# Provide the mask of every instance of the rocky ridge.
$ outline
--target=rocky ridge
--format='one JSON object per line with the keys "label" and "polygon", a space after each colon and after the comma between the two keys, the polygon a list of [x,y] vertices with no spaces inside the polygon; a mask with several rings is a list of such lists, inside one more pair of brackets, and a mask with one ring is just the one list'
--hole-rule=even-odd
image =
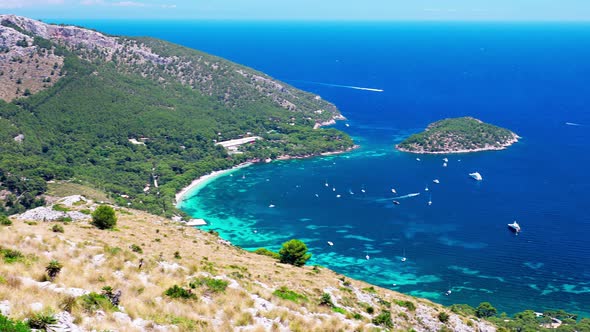
{"label": "rocky ridge", "polygon": [[[4,22],[0,40],[5,39],[8,47],[13,48],[20,35],[16,39],[12,37],[15,33],[15,27],[33,36],[59,43],[82,58],[92,61],[102,61],[114,63],[120,71],[135,73],[158,81],[162,84],[171,84],[178,82],[200,91],[204,94],[222,99],[231,107],[243,107],[244,86],[265,96],[279,106],[290,111],[306,111],[313,117],[317,110],[328,111],[321,117],[317,117],[320,123],[340,114],[334,105],[318,97],[296,89],[286,84],[273,79],[267,75],[223,59],[200,52],[177,47],[177,53],[168,52],[171,44],[151,38],[132,38],[109,36],[99,32],[74,26],[54,25],[15,15],[0,15],[0,22]],[[10,100],[8,95],[4,100]]]}

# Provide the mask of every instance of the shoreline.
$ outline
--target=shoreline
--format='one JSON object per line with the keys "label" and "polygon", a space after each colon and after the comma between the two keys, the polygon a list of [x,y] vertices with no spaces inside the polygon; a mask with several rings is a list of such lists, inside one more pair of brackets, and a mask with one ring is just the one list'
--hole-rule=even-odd
{"label": "shoreline", "polygon": [[[250,166],[261,161],[247,161],[249,162],[242,163],[228,169],[215,171],[204,175],[194,180],[187,186],[175,194],[175,207],[179,208],[181,203],[185,200],[187,195],[201,189],[207,185],[208,183],[217,178],[231,173],[236,170]],[[351,147],[344,150],[320,153],[319,155],[297,156],[292,156],[286,155],[277,157],[275,160],[282,161],[297,159],[306,159],[315,157],[330,156],[349,152],[360,147],[359,145],[354,145]]]}
{"label": "shoreline", "polygon": [[185,199],[188,193],[192,193],[198,189],[201,189],[212,180],[224,175],[231,173],[236,170],[250,166],[254,164],[253,162],[245,162],[237,165],[231,168],[222,170],[214,171],[210,173],[204,175],[194,180],[187,186],[180,190],[175,196],[175,205],[178,209],[180,205]]}
{"label": "shoreline", "polygon": [[477,152],[490,151],[499,151],[504,150],[518,142],[521,137],[515,134],[514,134],[513,138],[505,143],[504,143],[499,147],[492,147],[494,146],[472,149],[468,149],[445,151],[417,151],[401,148],[397,145],[394,147],[399,151],[408,153],[419,154],[457,154]]}
{"label": "shoreline", "polygon": [[[175,194],[175,207],[178,208],[188,194],[201,189],[207,184],[214,179],[239,169],[250,166],[257,162],[262,162],[258,160],[252,160],[237,165],[229,169],[214,171],[208,174],[206,174],[194,180],[187,186]],[[328,156],[340,154],[352,151],[360,147],[361,146],[355,144],[351,147],[344,150],[325,152],[315,155],[297,156],[283,155],[276,158],[275,160],[282,160],[280,161],[295,159],[304,159],[322,156]],[[325,126],[333,125],[338,121],[347,120],[343,115],[338,115],[327,121],[321,123],[317,123],[314,125],[314,129]]]}

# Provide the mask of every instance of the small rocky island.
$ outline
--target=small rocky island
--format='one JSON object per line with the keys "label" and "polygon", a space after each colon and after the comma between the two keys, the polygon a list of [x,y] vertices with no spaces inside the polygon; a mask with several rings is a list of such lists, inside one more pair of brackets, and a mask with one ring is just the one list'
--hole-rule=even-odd
{"label": "small rocky island", "polygon": [[399,150],[405,152],[431,154],[456,153],[462,153],[492,150],[501,150],[517,142],[520,137],[513,132],[500,127],[485,123],[472,117],[462,117],[458,118],[451,118],[440,120],[429,125],[425,131],[412,135],[395,147]]}

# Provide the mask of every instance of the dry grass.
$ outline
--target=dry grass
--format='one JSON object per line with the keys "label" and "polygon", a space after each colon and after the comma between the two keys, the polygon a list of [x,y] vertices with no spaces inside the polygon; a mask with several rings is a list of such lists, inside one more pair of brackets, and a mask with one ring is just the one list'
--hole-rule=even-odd
{"label": "dry grass", "polygon": [[[53,233],[49,223],[39,222],[36,226],[15,220],[13,226],[0,226],[0,243],[3,248],[17,249],[27,256],[22,262],[0,265],[0,297],[11,302],[13,318],[22,319],[30,314],[32,302],[41,302],[46,310],[59,311],[68,296],[22,282],[19,278],[29,278],[39,281],[44,280],[45,267],[52,258],[60,261],[64,267],[54,282],[58,287],[67,288],[73,287],[99,293],[105,285],[122,291],[121,305],[131,319],[141,318],[158,325],[176,325],[180,331],[227,331],[243,329],[250,331],[281,329],[297,331],[337,331],[372,330],[371,318],[351,288],[360,290],[371,285],[348,278],[350,288],[343,287],[340,275],[322,267],[318,274],[310,267],[300,268],[279,264],[272,258],[249,253],[237,248],[220,244],[215,236],[174,223],[169,220],[126,208],[123,214],[119,209],[117,229],[112,231],[96,229],[85,222],[63,224],[65,233]],[[414,315],[392,302],[396,299],[415,301],[412,297],[376,287],[376,294],[372,296],[375,315],[383,310],[391,310],[396,323],[396,328],[422,330]],[[173,299],[163,294],[170,286],[177,285],[187,288],[194,276],[210,275],[230,281],[230,285],[222,292],[212,292],[201,286],[193,289],[196,299]],[[117,322],[108,310],[102,319],[87,311],[79,304],[70,310],[77,321],[83,328],[100,330],[116,328],[120,331],[137,330],[131,325]],[[347,318],[318,303],[321,295],[328,288],[332,289],[332,295],[349,314]],[[307,297],[308,301],[300,304],[274,296],[272,292],[282,286]],[[377,296],[393,303],[390,309],[378,305]],[[141,246],[143,253],[132,252],[130,244]],[[398,318],[398,312],[406,312],[408,320]],[[435,304],[425,301],[425,308],[438,308]],[[175,263],[182,267],[175,270],[165,267]],[[59,190],[70,193],[75,187],[70,186]],[[362,314],[360,319],[351,318],[354,313]],[[181,260],[174,257],[175,251],[180,252]],[[139,260],[144,259],[143,267],[139,269]],[[84,209],[90,206],[80,205],[75,209]]]}

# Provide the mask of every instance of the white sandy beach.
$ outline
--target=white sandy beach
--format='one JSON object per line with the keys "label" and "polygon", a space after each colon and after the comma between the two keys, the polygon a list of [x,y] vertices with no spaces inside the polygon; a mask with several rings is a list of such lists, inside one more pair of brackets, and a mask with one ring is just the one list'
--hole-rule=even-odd
{"label": "white sandy beach", "polygon": [[252,162],[240,164],[229,169],[216,171],[210,173],[202,176],[194,180],[191,184],[184,188],[176,194],[175,198],[177,207],[182,201],[184,196],[190,192],[194,192],[196,190],[201,188],[212,180],[218,177],[231,173],[236,170],[242,168],[247,167],[253,164]]}

